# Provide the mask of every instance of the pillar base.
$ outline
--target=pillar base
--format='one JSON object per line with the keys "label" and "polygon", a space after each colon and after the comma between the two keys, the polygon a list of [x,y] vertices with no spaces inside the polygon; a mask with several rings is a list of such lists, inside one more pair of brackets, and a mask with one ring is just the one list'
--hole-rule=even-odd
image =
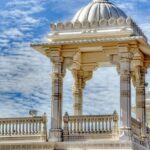
{"label": "pillar base", "polygon": [[49,132],[49,141],[54,142],[61,142],[62,140],[62,129],[50,129]]}
{"label": "pillar base", "polygon": [[148,137],[142,137],[142,140],[140,141],[143,141],[141,144],[146,147],[149,148],[150,148],[149,144],[149,140]]}
{"label": "pillar base", "polygon": [[131,135],[131,128],[120,128],[120,140],[125,141],[131,141],[132,140]]}

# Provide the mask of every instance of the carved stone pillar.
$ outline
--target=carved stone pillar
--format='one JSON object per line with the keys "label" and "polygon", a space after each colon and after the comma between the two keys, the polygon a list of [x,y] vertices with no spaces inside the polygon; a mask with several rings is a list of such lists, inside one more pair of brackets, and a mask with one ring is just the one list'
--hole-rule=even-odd
{"label": "carved stone pillar", "polygon": [[124,47],[120,46],[122,47],[119,47],[120,57],[120,120],[121,126],[120,124],[121,133],[120,138],[123,140],[130,140],[131,121],[131,99],[130,92],[131,94],[130,79],[130,53],[128,51],[128,47],[123,46]]}
{"label": "carved stone pillar", "polygon": [[63,86],[63,62],[62,57],[57,56],[52,58],[53,65],[52,76],[52,94],[51,111],[51,123],[50,136],[49,140],[52,141],[61,141],[62,139],[62,102]]}
{"label": "carved stone pillar", "polygon": [[72,73],[73,73],[74,81],[73,91],[74,99],[74,105],[73,103],[74,109],[74,115],[82,115],[83,113],[83,90],[85,86],[87,80],[91,79],[92,75],[92,72],[90,71],[77,70],[73,70]]}
{"label": "carved stone pillar", "polygon": [[137,66],[135,70],[136,71],[135,75],[136,73],[136,119],[142,123],[142,136],[145,136],[146,132],[146,115],[145,100],[145,68],[144,70],[141,66]]}
{"label": "carved stone pillar", "polygon": [[73,92],[74,98],[74,115],[82,115],[83,113],[83,102],[82,89],[77,88],[79,87],[74,86]]}
{"label": "carved stone pillar", "polygon": [[73,90],[74,104],[73,103],[74,107],[74,115],[82,115],[83,111],[83,103],[82,88],[83,90],[82,85],[82,76],[81,76],[79,71],[74,70],[73,72],[74,80]]}

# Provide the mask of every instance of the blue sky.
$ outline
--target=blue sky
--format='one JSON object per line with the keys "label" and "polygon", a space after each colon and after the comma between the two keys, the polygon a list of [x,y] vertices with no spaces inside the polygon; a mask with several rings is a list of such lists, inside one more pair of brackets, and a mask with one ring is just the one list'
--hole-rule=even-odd
{"label": "blue sky", "polygon": [[[30,43],[39,42],[45,42],[47,34],[50,32],[49,23],[53,22],[70,20],[78,9],[89,3],[92,0],[19,0],[0,0],[0,66],[0,117],[27,116],[30,109],[37,109],[40,115],[46,112],[50,117],[51,81],[50,75],[51,71],[51,65],[49,59],[30,48]],[[116,68],[101,68],[94,72],[93,79],[88,82],[84,92],[84,114],[97,114],[112,113],[115,109],[119,112],[119,77],[115,69]],[[149,38],[150,39],[150,0],[111,0],[117,5],[125,11],[127,15],[132,17],[138,24]],[[71,92],[73,79],[70,72],[68,72],[65,78],[64,91],[64,107],[63,112],[68,111],[71,115],[72,111],[72,94]],[[146,81],[150,81],[149,75]],[[134,91],[133,96],[134,98]]]}

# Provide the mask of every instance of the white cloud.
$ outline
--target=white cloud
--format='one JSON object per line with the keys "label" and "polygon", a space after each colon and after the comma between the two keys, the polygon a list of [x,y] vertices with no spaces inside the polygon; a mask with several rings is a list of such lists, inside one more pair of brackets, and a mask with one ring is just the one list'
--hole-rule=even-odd
{"label": "white cloud", "polygon": [[[45,57],[34,51],[30,47],[30,43],[25,41],[39,41],[40,37],[43,38],[41,34],[38,38],[33,36],[33,32],[34,28],[40,27],[43,21],[43,18],[37,18],[32,15],[44,10],[45,8],[42,6],[47,2],[43,0],[39,1],[33,0],[22,1],[18,0],[15,0],[8,3],[5,10],[0,10],[0,16],[1,20],[0,24],[1,28],[0,29],[1,33],[0,38],[0,48],[1,46],[0,53],[0,84],[0,102],[4,105],[1,105],[1,111],[0,117],[9,116],[14,116],[24,115],[28,114],[29,109],[34,108],[41,112],[46,110],[40,107],[47,107],[50,105],[50,86],[47,86],[48,84],[50,85],[50,79],[48,78],[50,70],[50,65],[49,60]],[[48,112],[49,113],[48,108],[47,108]]]}
{"label": "white cloud", "polygon": [[13,37],[22,37],[24,34],[16,28],[10,28],[10,29],[3,32],[3,34],[10,37],[10,36]]}

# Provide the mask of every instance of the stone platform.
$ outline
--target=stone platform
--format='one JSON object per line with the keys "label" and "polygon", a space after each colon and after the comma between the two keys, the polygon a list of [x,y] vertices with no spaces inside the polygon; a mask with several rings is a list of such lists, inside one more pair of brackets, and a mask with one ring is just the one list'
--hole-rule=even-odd
{"label": "stone platform", "polygon": [[104,141],[100,140],[102,141],[96,140],[98,141],[93,140],[95,141],[88,141],[80,142],[82,141],[76,142],[37,142],[29,142],[23,143],[25,142],[15,143],[1,143],[0,146],[0,150],[149,150],[135,143],[128,141],[130,142],[124,141],[110,141],[112,140],[106,141],[106,140]]}

